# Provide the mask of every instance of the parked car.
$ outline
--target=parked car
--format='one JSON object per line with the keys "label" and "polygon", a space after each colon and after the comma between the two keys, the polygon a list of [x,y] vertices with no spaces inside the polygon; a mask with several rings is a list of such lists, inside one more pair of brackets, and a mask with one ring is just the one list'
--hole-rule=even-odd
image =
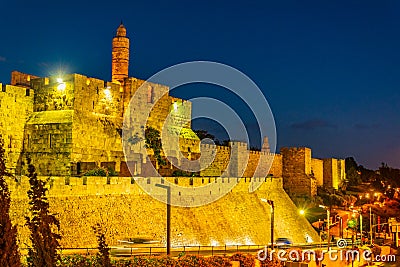
{"label": "parked car", "polygon": [[161,246],[160,242],[155,240],[144,238],[124,238],[126,239],[118,240],[116,245],[115,246],[111,246],[110,250],[110,254],[113,256],[117,257],[126,256],[131,256],[137,254],[149,254],[152,248]]}
{"label": "parked car", "polygon": [[293,244],[291,240],[288,238],[277,238],[275,242],[276,246],[289,246]]}

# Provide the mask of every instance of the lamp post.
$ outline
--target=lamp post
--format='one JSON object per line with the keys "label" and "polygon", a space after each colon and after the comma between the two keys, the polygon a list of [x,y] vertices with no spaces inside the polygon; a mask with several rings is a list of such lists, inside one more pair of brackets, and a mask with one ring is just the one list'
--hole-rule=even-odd
{"label": "lamp post", "polygon": [[369,209],[370,213],[370,244],[371,246],[373,242],[372,238],[373,240],[372,231],[372,210],[370,205]]}
{"label": "lamp post", "polygon": [[[353,210],[353,216],[355,213],[359,213],[360,229],[360,242],[362,246],[363,232],[362,233],[363,225],[362,212],[362,208],[361,210]],[[357,241],[357,237],[356,235],[356,239]]]}
{"label": "lamp post", "polygon": [[167,255],[170,255],[171,243],[170,235],[171,235],[171,211],[171,204],[170,206],[171,200],[171,187],[163,184],[155,184],[155,186],[162,188],[167,190],[167,196],[166,219],[166,244],[166,251]]}
{"label": "lamp post", "polygon": [[329,230],[330,226],[330,212],[328,207],[321,205],[318,206],[324,209],[326,209],[327,215],[327,238],[328,242],[327,243],[327,248],[329,252],[330,244],[330,228]]}
{"label": "lamp post", "polygon": [[275,249],[274,248],[274,204],[273,200],[269,200],[262,198],[261,197],[261,201],[268,203],[271,207],[271,238],[271,250]]}
{"label": "lamp post", "polygon": [[361,210],[359,215],[360,223],[360,242],[362,246],[363,244],[363,221],[362,214]]}

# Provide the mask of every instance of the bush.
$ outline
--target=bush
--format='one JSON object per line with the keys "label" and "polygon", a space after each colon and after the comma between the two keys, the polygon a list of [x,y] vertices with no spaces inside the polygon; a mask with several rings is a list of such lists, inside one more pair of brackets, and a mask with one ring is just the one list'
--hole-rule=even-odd
{"label": "bush", "polygon": [[230,257],[230,261],[239,261],[241,267],[254,267],[255,265],[255,258],[254,256],[237,253]]}
{"label": "bush", "polygon": [[118,176],[118,173],[113,170],[112,168],[108,167],[107,169],[103,167],[101,167],[99,168],[94,169],[87,171],[88,172],[84,173],[84,176],[98,176],[103,177]]}

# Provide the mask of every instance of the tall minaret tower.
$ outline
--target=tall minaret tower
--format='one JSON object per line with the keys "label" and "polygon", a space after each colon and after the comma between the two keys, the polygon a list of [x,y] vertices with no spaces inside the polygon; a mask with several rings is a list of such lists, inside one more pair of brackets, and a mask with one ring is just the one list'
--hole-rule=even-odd
{"label": "tall minaret tower", "polygon": [[113,39],[112,44],[112,82],[119,82],[120,84],[124,84],[124,78],[128,78],[129,60],[129,39],[126,35],[126,29],[122,23],[118,27],[116,35]]}

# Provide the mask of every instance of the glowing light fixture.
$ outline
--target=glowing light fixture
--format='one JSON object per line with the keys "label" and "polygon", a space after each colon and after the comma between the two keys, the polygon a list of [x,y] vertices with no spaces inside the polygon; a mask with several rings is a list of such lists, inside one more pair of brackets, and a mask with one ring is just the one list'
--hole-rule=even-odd
{"label": "glowing light fixture", "polygon": [[104,89],[105,98],[108,100],[112,100],[112,96],[111,92],[109,88],[105,88],[107,89]]}
{"label": "glowing light fixture", "polygon": [[177,111],[178,107],[178,106],[177,102],[174,102],[173,106],[175,111]]}
{"label": "glowing light fixture", "polygon": [[62,78],[58,78],[56,79],[57,83],[63,83],[63,79]]}
{"label": "glowing light fixture", "polygon": [[305,214],[305,210],[301,209],[302,210],[299,210],[300,215],[304,215]]}
{"label": "glowing light fixture", "polygon": [[66,84],[64,83],[60,83],[59,85],[58,83],[57,89],[61,91],[65,90],[66,86]]}

